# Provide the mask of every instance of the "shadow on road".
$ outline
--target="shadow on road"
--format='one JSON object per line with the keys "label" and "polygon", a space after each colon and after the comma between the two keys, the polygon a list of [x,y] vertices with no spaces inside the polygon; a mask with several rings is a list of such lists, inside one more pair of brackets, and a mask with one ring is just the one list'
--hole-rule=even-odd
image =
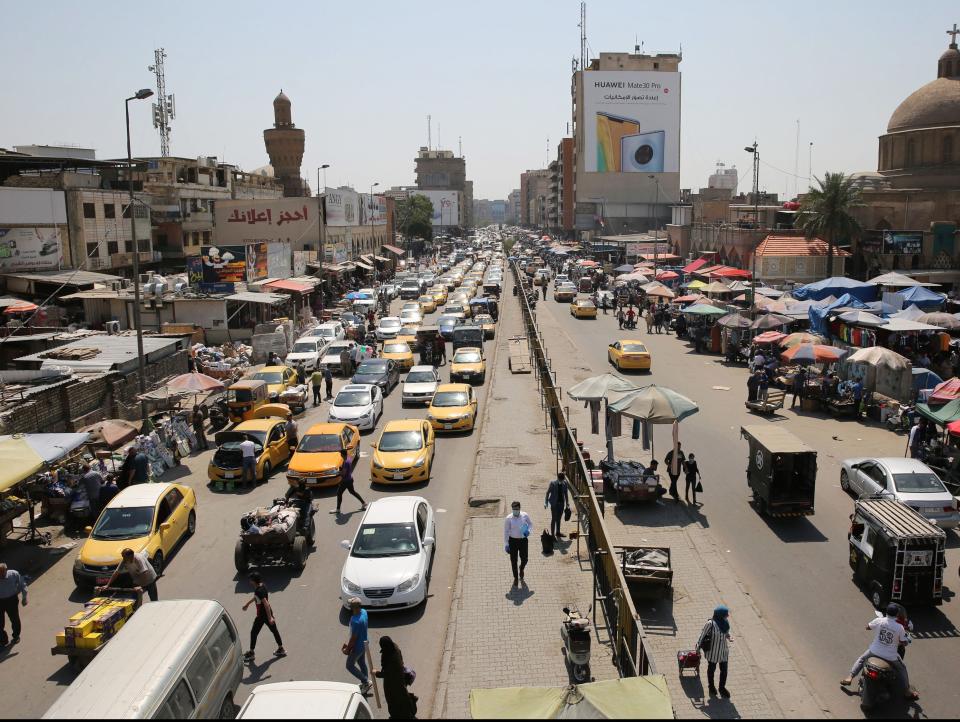
{"label": "shadow on road", "polygon": [[[757,512],[760,517],[780,541],[787,543],[820,543],[829,541],[828,537],[821,533],[819,529],[810,521],[809,517],[773,518]],[[754,503],[750,503],[756,512],[756,507]]]}
{"label": "shadow on road", "polygon": [[526,582],[522,581],[519,586],[512,586],[510,590],[505,594],[505,598],[513,602],[514,606],[521,606],[524,602],[536,593],[530,590]]}
{"label": "shadow on road", "polygon": [[[415,623],[424,617],[431,595],[428,594],[427,601],[413,608],[397,610],[385,610],[381,613],[368,607],[368,629],[386,629],[399,628]],[[342,626],[348,627],[351,615],[349,610],[341,605],[339,619]]]}

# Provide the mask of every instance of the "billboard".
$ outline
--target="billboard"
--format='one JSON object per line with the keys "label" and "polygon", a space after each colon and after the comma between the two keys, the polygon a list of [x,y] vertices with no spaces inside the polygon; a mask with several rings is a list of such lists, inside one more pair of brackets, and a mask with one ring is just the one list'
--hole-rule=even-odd
{"label": "billboard", "polygon": [[24,227],[16,228],[0,227],[0,271],[58,269],[62,263],[62,249],[59,227]]}
{"label": "billboard", "polygon": [[387,220],[386,215],[386,200],[384,196],[367,194],[359,194],[360,225],[376,225],[381,226],[386,225]]}
{"label": "billboard", "polygon": [[456,191],[436,190],[418,190],[413,194],[427,197],[433,204],[432,226],[437,227],[455,226],[460,224],[460,212],[459,203],[460,193]]}
{"label": "billboard", "polygon": [[292,259],[291,248],[290,243],[276,242],[265,244],[267,246],[266,253],[267,258],[266,267],[266,272],[269,277],[282,279],[291,277]]}
{"label": "billboard", "polygon": [[219,200],[215,202],[215,236],[217,244],[228,245],[248,244],[254,242],[285,241],[299,247],[308,244],[318,245],[320,240],[320,216],[317,198],[305,197],[257,200]]}
{"label": "billboard", "polygon": [[583,93],[583,121],[585,128],[585,171],[601,173],[678,173],[680,156],[680,73],[651,71],[586,71],[582,73]]}
{"label": "billboard", "polygon": [[922,253],[923,235],[923,231],[900,231],[886,230],[882,232],[882,252],[886,254],[913,255]]}
{"label": "billboard", "polygon": [[359,225],[360,209],[360,196],[356,191],[342,189],[332,190],[328,189],[325,194],[325,225],[342,227]]}
{"label": "billboard", "polygon": [[[248,270],[247,257],[247,246],[243,245],[235,246],[205,246],[201,247],[202,279],[202,284],[218,284],[246,282]],[[252,248],[254,254],[256,254],[256,248]]]}
{"label": "billboard", "polygon": [[39,188],[22,188],[0,187],[0,219],[7,224],[46,226],[67,224],[67,219],[64,191]]}

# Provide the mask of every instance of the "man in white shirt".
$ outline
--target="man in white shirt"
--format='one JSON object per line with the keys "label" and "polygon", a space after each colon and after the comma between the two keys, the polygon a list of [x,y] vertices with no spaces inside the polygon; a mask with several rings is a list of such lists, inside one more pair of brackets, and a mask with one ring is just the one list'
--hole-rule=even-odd
{"label": "man in white shirt", "polygon": [[130,548],[126,548],[121,551],[122,559],[105,587],[110,587],[114,585],[118,576],[125,573],[130,577],[133,587],[145,590],[151,601],[158,601],[158,594],[156,584],[157,574],[149,560],[145,551],[135,552]]}
{"label": "man in white shirt", "polygon": [[897,671],[904,689],[906,699],[916,700],[920,696],[910,687],[907,670],[898,652],[898,645],[909,643],[910,639],[904,627],[896,620],[899,610],[897,604],[891,604],[886,608],[886,617],[877,617],[870,621],[865,629],[875,631],[874,639],[867,651],[862,654],[854,664],[848,677],[841,680],[841,685],[850,686],[853,680],[861,671],[867,658],[873,656],[889,662]]}
{"label": "man in white shirt", "polygon": [[[522,512],[520,502],[514,500],[511,505],[512,513],[505,518],[504,527],[504,550],[510,557],[514,586],[524,579],[524,570],[528,560],[528,537],[533,527],[531,519],[526,512]],[[518,556],[520,563],[518,571]]]}
{"label": "man in white shirt", "polygon": [[756,354],[753,359],[753,370],[763,369],[766,363],[766,359],[762,352],[758,350]]}
{"label": "man in white shirt", "polygon": [[246,438],[240,445],[242,457],[242,482],[248,482],[253,486],[256,482],[256,447],[252,439]]}

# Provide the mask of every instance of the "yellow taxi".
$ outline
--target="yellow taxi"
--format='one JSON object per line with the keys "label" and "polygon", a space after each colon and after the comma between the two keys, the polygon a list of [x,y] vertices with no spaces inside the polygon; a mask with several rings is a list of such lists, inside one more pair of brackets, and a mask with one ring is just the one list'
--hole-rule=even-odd
{"label": "yellow taxi", "polygon": [[476,297],[478,285],[476,281],[472,280],[465,280],[461,287],[460,291],[466,294],[471,300],[475,295]]}
{"label": "yellow taxi", "polygon": [[293,486],[303,483],[309,488],[326,487],[336,485],[342,476],[342,450],[346,450],[348,462],[355,465],[358,452],[360,433],[356,426],[343,423],[328,422],[314,425],[300,439],[296,450],[288,465],[287,476],[288,483]]}
{"label": "yellow taxi", "polygon": [[446,301],[448,297],[448,292],[445,286],[434,286],[428,290],[428,293],[432,295],[435,301],[436,305],[443,305]]}
{"label": "yellow taxi", "polygon": [[461,347],[455,351],[450,363],[450,378],[452,383],[461,381],[471,383],[477,379],[481,385],[485,379],[485,361],[480,348],[474,347]]}
{"label": "yellow taxi", "polygon": [[379,439],[373,446],[373,456],[371,462],[371,482],[381,484],[409,484],[429,481],[435,452],[435,440],[434,431],[430,423],[422,419],[399,419],[387,423]]}
{"label": "yellow taxi", "polygon": [[417,342],[417,333],[420,327],[416,326],[409,325],[401,327],[394,340],[398,343],[403,343],[409,346],[410,350],[416,348]]}
{"label": "yellow taxi", "polygon": [[433,295],[430,294],[426,294],[419,297],[417,300],[420,306],[421,312],[424,314],[436,311],[437,303]]}
{"label": "yellow taxi", "polygon": [[622,340],[608,345],[608,361],[614,365],[617,370],[651,370],[651,355],[644,343],[637,340]]}
{"label": "yellow taxi", "polygon": [[597,308],[591,299],[584,298],[574,299],[570,306],[570,311],[571,315],[578,319],[583,318],[588,318],[597,319]]}
{"label": "yellow taxi", "polygon": [[414,366],[414,356],[410,346],[407,343],[395,341],[385,341],[382,352],[380,358],[395,360],[402,371],[407,371]]}
{"label": "yellow taxi", "polygon": [[479,314],[473,317],[474,322],[480,324],[483,329],[485,338],[490,339],[495,337],[496,326],[491,314]]}
{"label": "yellow taxi", "polygon": [[296,371],[292,368],[285,366],[265,366],[259,371],[252,375],[250,379],[265,381],[268,386],[268,399],[275,400],[285,391],[290,387],[298,384]]}
{"label": "yellow taxi", "polygon": [[475,425],[478,408],[478,403],[472,387],[468,384],[462,383],[453,383],[439,385],[427,409],[427,419],[435,431],[459,431],[472,430]]}
{"label": "yellow taxi", "polygon": [[106,584],[120,562],[122,549],[129,548],[136,552],[144,551],[158,573],[162,572],[166,559],[181,540],[194,534],[196,527],[196,496],[192,489],[183,485],[168,482],[131,485],[120,491],[105,507],[92,527],[74,563],[73,578],[78,588]]}
{"label": "yellow taxi", "polygon": [[215,440],[217,449],[208,466],[208,477],[211,482],[240,481],[243,477],[241,443],[247,440],[253,441],[255,447],[256,463],[254,481],[266,482],[273,471],[289,459],[291,452],[287,439],[285,428],[285,419],[281,417],[270,417],[244,421],[232,429],[215,433]]}

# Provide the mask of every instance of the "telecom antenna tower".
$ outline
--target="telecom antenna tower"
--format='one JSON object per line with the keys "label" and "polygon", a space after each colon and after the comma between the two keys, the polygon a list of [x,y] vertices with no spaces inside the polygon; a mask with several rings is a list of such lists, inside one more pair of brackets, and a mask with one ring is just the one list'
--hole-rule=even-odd
{"label": "telecom antenna tower", "polygon": [[166,54],[164,48],[155,49],[155,64],[147,67],[149,71],[154,72],[156,78],[157,102],[152,104],[154,127],[158,129],[161,137],[161,157],[168,157],[170,153],[170,136],[171,130],[170,123],[175,117],[175,95],[167,95],[165,84],[164,61]]}

